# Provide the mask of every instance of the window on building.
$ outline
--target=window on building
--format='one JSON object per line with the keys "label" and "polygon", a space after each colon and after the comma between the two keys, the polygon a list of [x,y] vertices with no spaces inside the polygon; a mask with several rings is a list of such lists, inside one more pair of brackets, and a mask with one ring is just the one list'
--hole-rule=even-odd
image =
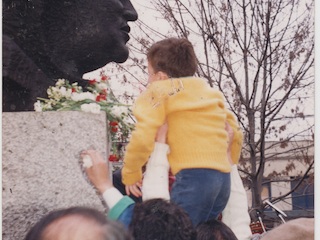
{"label": "window on building", "polygon": [[[306,177],[296,190],[291,194],[292,196],[292,200],[293,210],[310,209],[314,209],[314,179],[310,177]],[[293,180],[291,183],[291,189],[295,188],[297,184],[298,184],[300,180],[298,178],[297,180]]]}
{"label": "window on building", "polygon": [[270,199],[271,197],[271,183],[269,182],[265,183],[263,183],[262,187],[261,198],[264,199]]}

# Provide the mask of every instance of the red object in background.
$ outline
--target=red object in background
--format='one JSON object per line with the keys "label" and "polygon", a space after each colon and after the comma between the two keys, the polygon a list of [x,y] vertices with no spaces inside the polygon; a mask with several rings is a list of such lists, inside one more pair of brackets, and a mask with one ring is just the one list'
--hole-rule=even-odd
{"label": "red object in background", "polygon": [[100,91],[101,96],[102,95],[106,95],[107,97],[107,89],[104,89]]}
{"label": "red object in background", "polygon": [[[256,233],[260,234],[264,233],[264,230],[262,224],[261,225],[260,221],[255,221],[257,222],[252,222],[250,225],[251,230],[252,234],[256,234]],[[265,229],[265,226],[264,227]]]}
{"label": "red object in background", "polygon": [[116,127],[112,127],[111,130],[114,134],[115,133],[118,131],[118,128]]}
{"label": "red object in background", "polygon": [[93,85],[94,83],[95,85],[96,81],[94,78],[93,80],[89,80],[89,84]]}
{"label": "red object in background", "polygon": [[172,186],[175,181],[175,177],[176,176],[172,175],[171,171],[169,171],[169,191],[171,191]]}
{"label": "red object in background", "polygon": [[104,81],[108,80],[108,76],[104,75],[102,75],[101,78],[102,81]]}
{"label": "red object in background", "polygon": [[111,126],[111,130],[114,134],[115,133],[118,131],[118,127],[116,126],[118,126],[118,122],[114,121],[111,121],[109,124],[110,128]]}
{"label": "red object in background", "polygon": [[100,94],[96,97],[96,101],[99,102],[102,100],[106,100],[106,95],[102,94]]}
{"label": "red object in background", "polygon": [[112,121],[108,124],[113,127],[114,127],[118,125],[118,122],[114,121]]}
{"label": "red object in background", "polygon": [[109,157],[109,161],[113,162],[117,162],[119,160],[117,156],[118,155],[110,155]]}

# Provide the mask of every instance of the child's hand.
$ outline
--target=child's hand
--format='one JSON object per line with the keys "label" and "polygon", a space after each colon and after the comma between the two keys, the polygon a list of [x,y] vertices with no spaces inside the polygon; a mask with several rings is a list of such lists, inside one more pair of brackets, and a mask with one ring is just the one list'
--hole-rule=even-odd
{"label": "child's hand", "polygon": [[227,131],[228,135],[228,150],[232,149],[231,148],[231,147],[233,140],[234,136],[234,132],[232,128],[229,124],[230,123],[226,122],[225,129]]}
{"label": "child's hand", "polygon": [[127,195],[129,196],[131,194],[137,197],[141,197],[142,195],[141,189],[142,185],[142,181],[138,181],[138,182],[132,185],[127,185],[125,186],[126,192]]}
{"label": "child's hand", "polygon": [[165,123],[160,127],[158,128],[160,129],[158,129],[155,141],[158,142],[162,143],[166,143],[166,140],[168,128],[168,124],[166,123]]}
{"label": "child's hand", "polygon": [[231,148],[234,136],[234,132],[232,128],[229,124],[230,123],[226,122],[225,129],[227,131],[228,135],[228,144],[227,153],[228,159],[232,166],[232,164],[233,164],[231,156]]}

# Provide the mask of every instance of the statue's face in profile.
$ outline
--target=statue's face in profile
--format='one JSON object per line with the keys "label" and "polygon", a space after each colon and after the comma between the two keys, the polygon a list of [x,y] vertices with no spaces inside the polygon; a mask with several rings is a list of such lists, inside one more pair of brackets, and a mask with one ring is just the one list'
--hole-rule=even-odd
{"label": "statue's face in profile", "polygon": [[112,61],[120,63],[125,61],[128,57],[128,49],[126,44],[129,39],[129,34],[130,28],[127,21],[133,21],[137,20],[137,14],[130,1],[131,0],[72,0],[70,1],[45,1],[45,8],[42,17],[43,28],[47,51],[51,53],[49,57],[53,60],[52,62],[59,64],[60,59],[67,60],[63,67],[68,67],[70,71],[86,73],[101,67]]}
{"label": "statue's face in profile", "polygon": [[3,111],[19,111],[32,110],[37,97],[43,97],[54,79],[65,78],[72,82],[77,81],[80,85],[85,86],[86,81],[82,79],[84,73],[88,73],[104,66],[110,62],[122,63],[127,60],[129,51],[126,44],[129,39],[130,28],[127,22],[137,20],[137,13],[129,0],[9,0],[3,0],[3,25],[4,53],[3,58],[5,69],[3,77]]}

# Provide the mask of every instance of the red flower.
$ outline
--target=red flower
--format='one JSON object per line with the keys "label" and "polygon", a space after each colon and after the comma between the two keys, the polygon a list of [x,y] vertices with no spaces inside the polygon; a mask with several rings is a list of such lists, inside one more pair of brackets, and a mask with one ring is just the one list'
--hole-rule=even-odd
{"label": "red flower", "polygon": [[89,80],[89,84],[92,85],[93,85],[97,82],[94,78],[93,80]]}
{"label": "red flower", "polygon": [[111,130],[114,134],[115,133],[118,131],[118,128],[116,127],[112,127]]}
{"label": "red flower", "polygon": [[107,81],[109,79],[108,76],[104,75],[101,76],[101,81]]}
{"label": "red flower", "polygon": [[106,100],[106,95],[102,94],[100,94],[96,97],[96,101],[99,102],[103,100]]}
{"label": "red flower", "polygon": [[102,94],[107,96],[107,89],[102,89],[104,90],[101,90],[100,94]]}
{"label": "red flower", "polygon": [[117,156],[117,155],[114,154],[109,156],[109,161],[114,162],[119,160]]}
{"label": "red flower", "polygon": [[74,88],[73,87],[71,91],[73,92],[76,92],[76,89]]}
{"label": "red flower", "polygon": [[109,125],[114,127],[118,125],[118,122],[114,121],[111,121],[109,124]]}

